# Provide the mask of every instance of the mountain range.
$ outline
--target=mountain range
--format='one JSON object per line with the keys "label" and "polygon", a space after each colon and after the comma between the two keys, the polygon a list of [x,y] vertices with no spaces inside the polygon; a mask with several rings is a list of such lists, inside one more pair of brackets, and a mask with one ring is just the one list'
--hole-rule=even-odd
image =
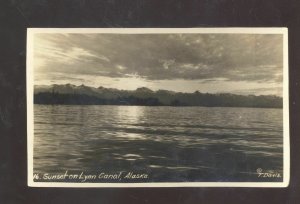
{"label": "mountain range", "polygon": [[249,107],[272,108],[282,108],[283,103],[282,98],[274,95],[247,95],[249,96],[226,93],[220,93],[216,94],[204,93],[197,91],[193,93],[186,93],[163,90],[154,91],[148,88],[144,87],[137,88],[136,90],[122,90],[111,88],[106,88],[101,86],[97,88],[83,85],[78,86],[71,84],[60,85],[55,84],[51,85],[36,85],[34,88],[34,104],[66,104],[89,105],[134,105],[157,106],[195,106],[218,107]]}

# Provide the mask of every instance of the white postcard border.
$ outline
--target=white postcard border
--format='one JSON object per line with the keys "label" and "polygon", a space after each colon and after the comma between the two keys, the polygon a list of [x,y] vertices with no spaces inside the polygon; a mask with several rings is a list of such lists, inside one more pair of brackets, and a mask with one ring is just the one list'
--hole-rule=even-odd
{"label": "white postcard border", "polygon": [[[85,187],[103,187],[108,188],[115,187],[119,188],[126,187],[196,187],[286,187],[289,185],[290,175],[290,149],[289,126],[289,92],[288,69],[288,32],[287,28],[27,28],[27,48],[26,71],[27,101],[27,140],[28,182],[28,186],[33,187]],[[173,182],[137,183],[78,183],[56,182],[34,182],[33,177],[33,144],[34,135],[33,90],[34,84],[33,63],[34,65],[33,48],[34,39],[33,36],[37,33],[86,33],[129,34],[142,34],[185,33],[230,34],[283,34],[283,115],[283,160],[283,182]]]}

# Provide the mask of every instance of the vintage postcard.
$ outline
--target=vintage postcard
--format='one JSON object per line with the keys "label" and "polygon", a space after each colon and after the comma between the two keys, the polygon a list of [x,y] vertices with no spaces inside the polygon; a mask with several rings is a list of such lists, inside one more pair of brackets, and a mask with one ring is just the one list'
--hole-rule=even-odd
{"label": "vintage postcard", "polygon": [[288,186],[290,173],[288,84],[288,37],[286,28],[193,28],[167,29],[163,28],[133,29],[99,29],[29,28],[27,34],[27,111],[28,133],[28,185],[36,187],[284,187]]}

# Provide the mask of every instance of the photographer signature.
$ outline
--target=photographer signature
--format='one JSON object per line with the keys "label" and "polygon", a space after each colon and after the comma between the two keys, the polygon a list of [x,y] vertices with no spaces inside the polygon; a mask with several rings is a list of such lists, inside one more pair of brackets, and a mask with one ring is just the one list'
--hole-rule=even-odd
{"label": "photographer signature", "polygon": [[257,172],[257,176],[263,178],[281,178],[281,174],[277,172],[272,170],[268,170],[266,171],[260,168],[259,168],[255,171]]}

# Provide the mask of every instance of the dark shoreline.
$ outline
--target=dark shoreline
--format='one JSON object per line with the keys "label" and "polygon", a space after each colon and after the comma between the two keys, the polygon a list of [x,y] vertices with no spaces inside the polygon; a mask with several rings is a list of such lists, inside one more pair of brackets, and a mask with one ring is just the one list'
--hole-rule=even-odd
{"label": "dark shoreline", "polygon": [[212,94],[196,92],[194,93],[173,93],[166,91],[154,92],[144,89],[131,92],[124,92],[117,90],[108,90],[108,89],[97,91],[84,87],[84,90],[77,90],[77,93],[73,90],[56,89],[40,92],[34,94],[34,104],[46,104],[91,105],[125,105],[148,106],[163,106],[184,107],[189,106],[194,107],[198,106],[205,107],[237,107],[272,108],[283,108],[283,100],[281,97],[270,95],[262,95],[258,96],[252,95],[247,96],[231,94]]}
{"label": "dark shoreline", "polygon": [[38,103],[34,103],[34,105],[44,105],[59,106],[63,105],[64,106],[100,106],[127,106],[132,107],[130,106],[147,107],[175,107],[179,108],[190,107],[197,107],[214,108],[254,108],[263,109],[261,108],[270,109],[283,109],[283,107],[259,107],[241,106],[195,106],[189,105],[185,106],[181,106],[163,105],[152,106],[150,105],[131,105],[113,104],[54,104]]}

